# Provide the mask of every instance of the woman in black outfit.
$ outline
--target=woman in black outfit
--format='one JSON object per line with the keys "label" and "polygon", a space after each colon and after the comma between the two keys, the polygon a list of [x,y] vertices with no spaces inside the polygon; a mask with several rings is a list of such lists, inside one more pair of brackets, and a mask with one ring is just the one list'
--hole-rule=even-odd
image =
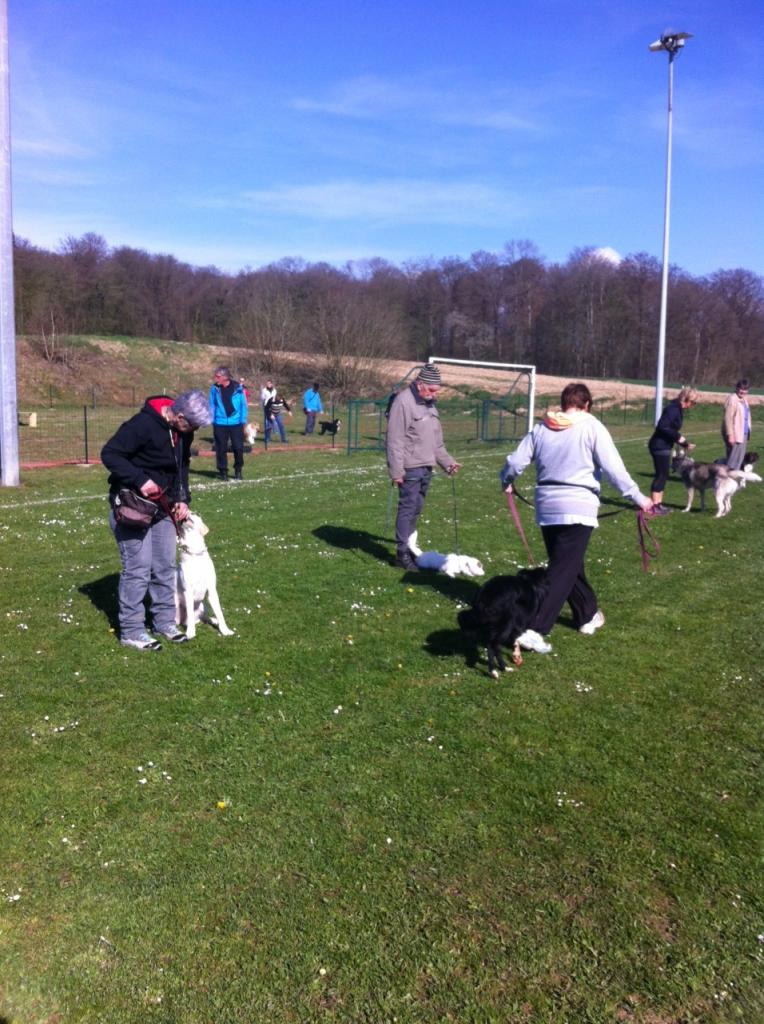
{"label": "woman in black outfit", "polygon": [[651,486],[651,494],[654,515],[667,515],[671,510],[662,504],[664,488],[669,474],[673,444],[685,446],[689,449],[696,447],[682,435],[682,428],[684,411],[695,405],[698,399],[698,392],[690,387],[683,387],[675,398],[666,405],[648,443],[648,448],[653,458],[655,473]]}

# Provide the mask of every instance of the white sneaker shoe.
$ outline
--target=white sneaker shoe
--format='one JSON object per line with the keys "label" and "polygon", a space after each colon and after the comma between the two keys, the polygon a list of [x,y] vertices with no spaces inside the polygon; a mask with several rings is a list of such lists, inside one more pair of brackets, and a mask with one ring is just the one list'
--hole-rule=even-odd
{"label": "white sneaker shoe", "polygon": [[120,638],[120,645],[134,648],[140,650],[147,650],[158,651],[162,649],[161,643],[149,634],[145,632],[134,638]]}
{"label": "white sneaker shoe", "polygon": [[548,654],[552,652],[552,645],[543,639],[543,637],[536,631],[529,629],[518,637],[516,642],[524,649],[541,654]]}
{"label": "white sneaker shoe", "polygon": [[579,633],[586,635],[592,635],[605,624],[605,618],[603,613],[598,609],[591,620],[579,628]]}

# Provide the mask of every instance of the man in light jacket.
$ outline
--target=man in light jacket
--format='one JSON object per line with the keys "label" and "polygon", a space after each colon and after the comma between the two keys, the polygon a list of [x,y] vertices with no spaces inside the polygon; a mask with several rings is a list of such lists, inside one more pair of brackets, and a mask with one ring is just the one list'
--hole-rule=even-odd
{"label": "man in light jacket", "polygon": [[725,402],[723,420],[721,430],[726,449],[726,463],[729,469],[741,469],[751,431],[751,416],[748,401],[749,383],[748,379],[744,378],[737,381],[734,393],[730,394]]}
{"label": "man in light jacket", "polygon": [[212,417],[217,469],[219,475],[222,480],[228,480],[228,461],[227,456],[229,441],[233,452],[234,480],[242,480],[244,441],[244,428],[247,422],[247,400],[241,383],[233,379],[228,368],[220,365],[214,372],[214,380],[209,393],[210,412]]}
{"label": "man in light jacket", "polygon": [[439,369],[434,363],[421,368],[414,382],[395,396],[389,409],[387,440],[387,460],[391,482],[399,488],[399,497],[396,524],[396,565],[410,571],[417,571],[417,566],[408,547],[408,539],[416,529],[431,480],[434,466],[438,465],[449,475],[455,474],[460,467],[445,448],[436,401],[442,383]]}

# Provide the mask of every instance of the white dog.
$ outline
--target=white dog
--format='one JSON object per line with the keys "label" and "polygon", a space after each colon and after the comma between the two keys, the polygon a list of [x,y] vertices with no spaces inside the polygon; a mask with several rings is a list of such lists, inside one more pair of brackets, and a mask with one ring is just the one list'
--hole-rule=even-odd
{"label": "white dog", "polygon": [[[191,513],[179,526],[180,534],[178,544],[180,554],[176,577],[176,619],[179,625],[186,625],[186,634],[189,639],[195,638],[197,622],[204,621],[216,626],[224,637],[234,633],[226,624],[217,591],[215,568],[203,537],[210,531],[198,514]],[[208,615],[204,603],[206,597],[213,615]]]}
{"label": "white dog", "polygon": [[408,547],[414,557],[418,568],[444,573],[452,578],[459,574],[473,577],[484,575],[484,569],[481,562],[477,559],[469,556],[452,553],[445,555],[435,551],[423,552],[418,545],[418,530],[409,536]]}
{"label": "white dog", "polygon": [[728,476],[717,479],[714,486],[715,496],[718,509],[716,518],[726,516],[731,510],[731,498],[740,489],[744,488],[747,483],[762,482],[762,477],[754,472],[751,465],[747,464],[741,471],[728,471]]}
{"label": "white dog", "polygon": [[255,423],[247,423],[244,428],[244,441],[251,446],[255,446],[258,430],[258,425]]}

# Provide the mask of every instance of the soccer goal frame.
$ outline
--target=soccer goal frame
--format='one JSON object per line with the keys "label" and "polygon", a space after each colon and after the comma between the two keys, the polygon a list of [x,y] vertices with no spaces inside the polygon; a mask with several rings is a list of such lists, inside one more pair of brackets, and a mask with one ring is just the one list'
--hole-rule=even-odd
{"label": "soccer goal frame", "polygon": [[514,379],[504,396],[505,400],[517,390],[518,385],[522,378],[527,378],[527,395],[528,399],[527,418],[527,431],[531,430],[534,426],[536,382],[536,366],[529,364],[518,364],[473,360],[458,359],[433,355],[428,356],[428,362],[441,364],[500,370],[515,374]]}

